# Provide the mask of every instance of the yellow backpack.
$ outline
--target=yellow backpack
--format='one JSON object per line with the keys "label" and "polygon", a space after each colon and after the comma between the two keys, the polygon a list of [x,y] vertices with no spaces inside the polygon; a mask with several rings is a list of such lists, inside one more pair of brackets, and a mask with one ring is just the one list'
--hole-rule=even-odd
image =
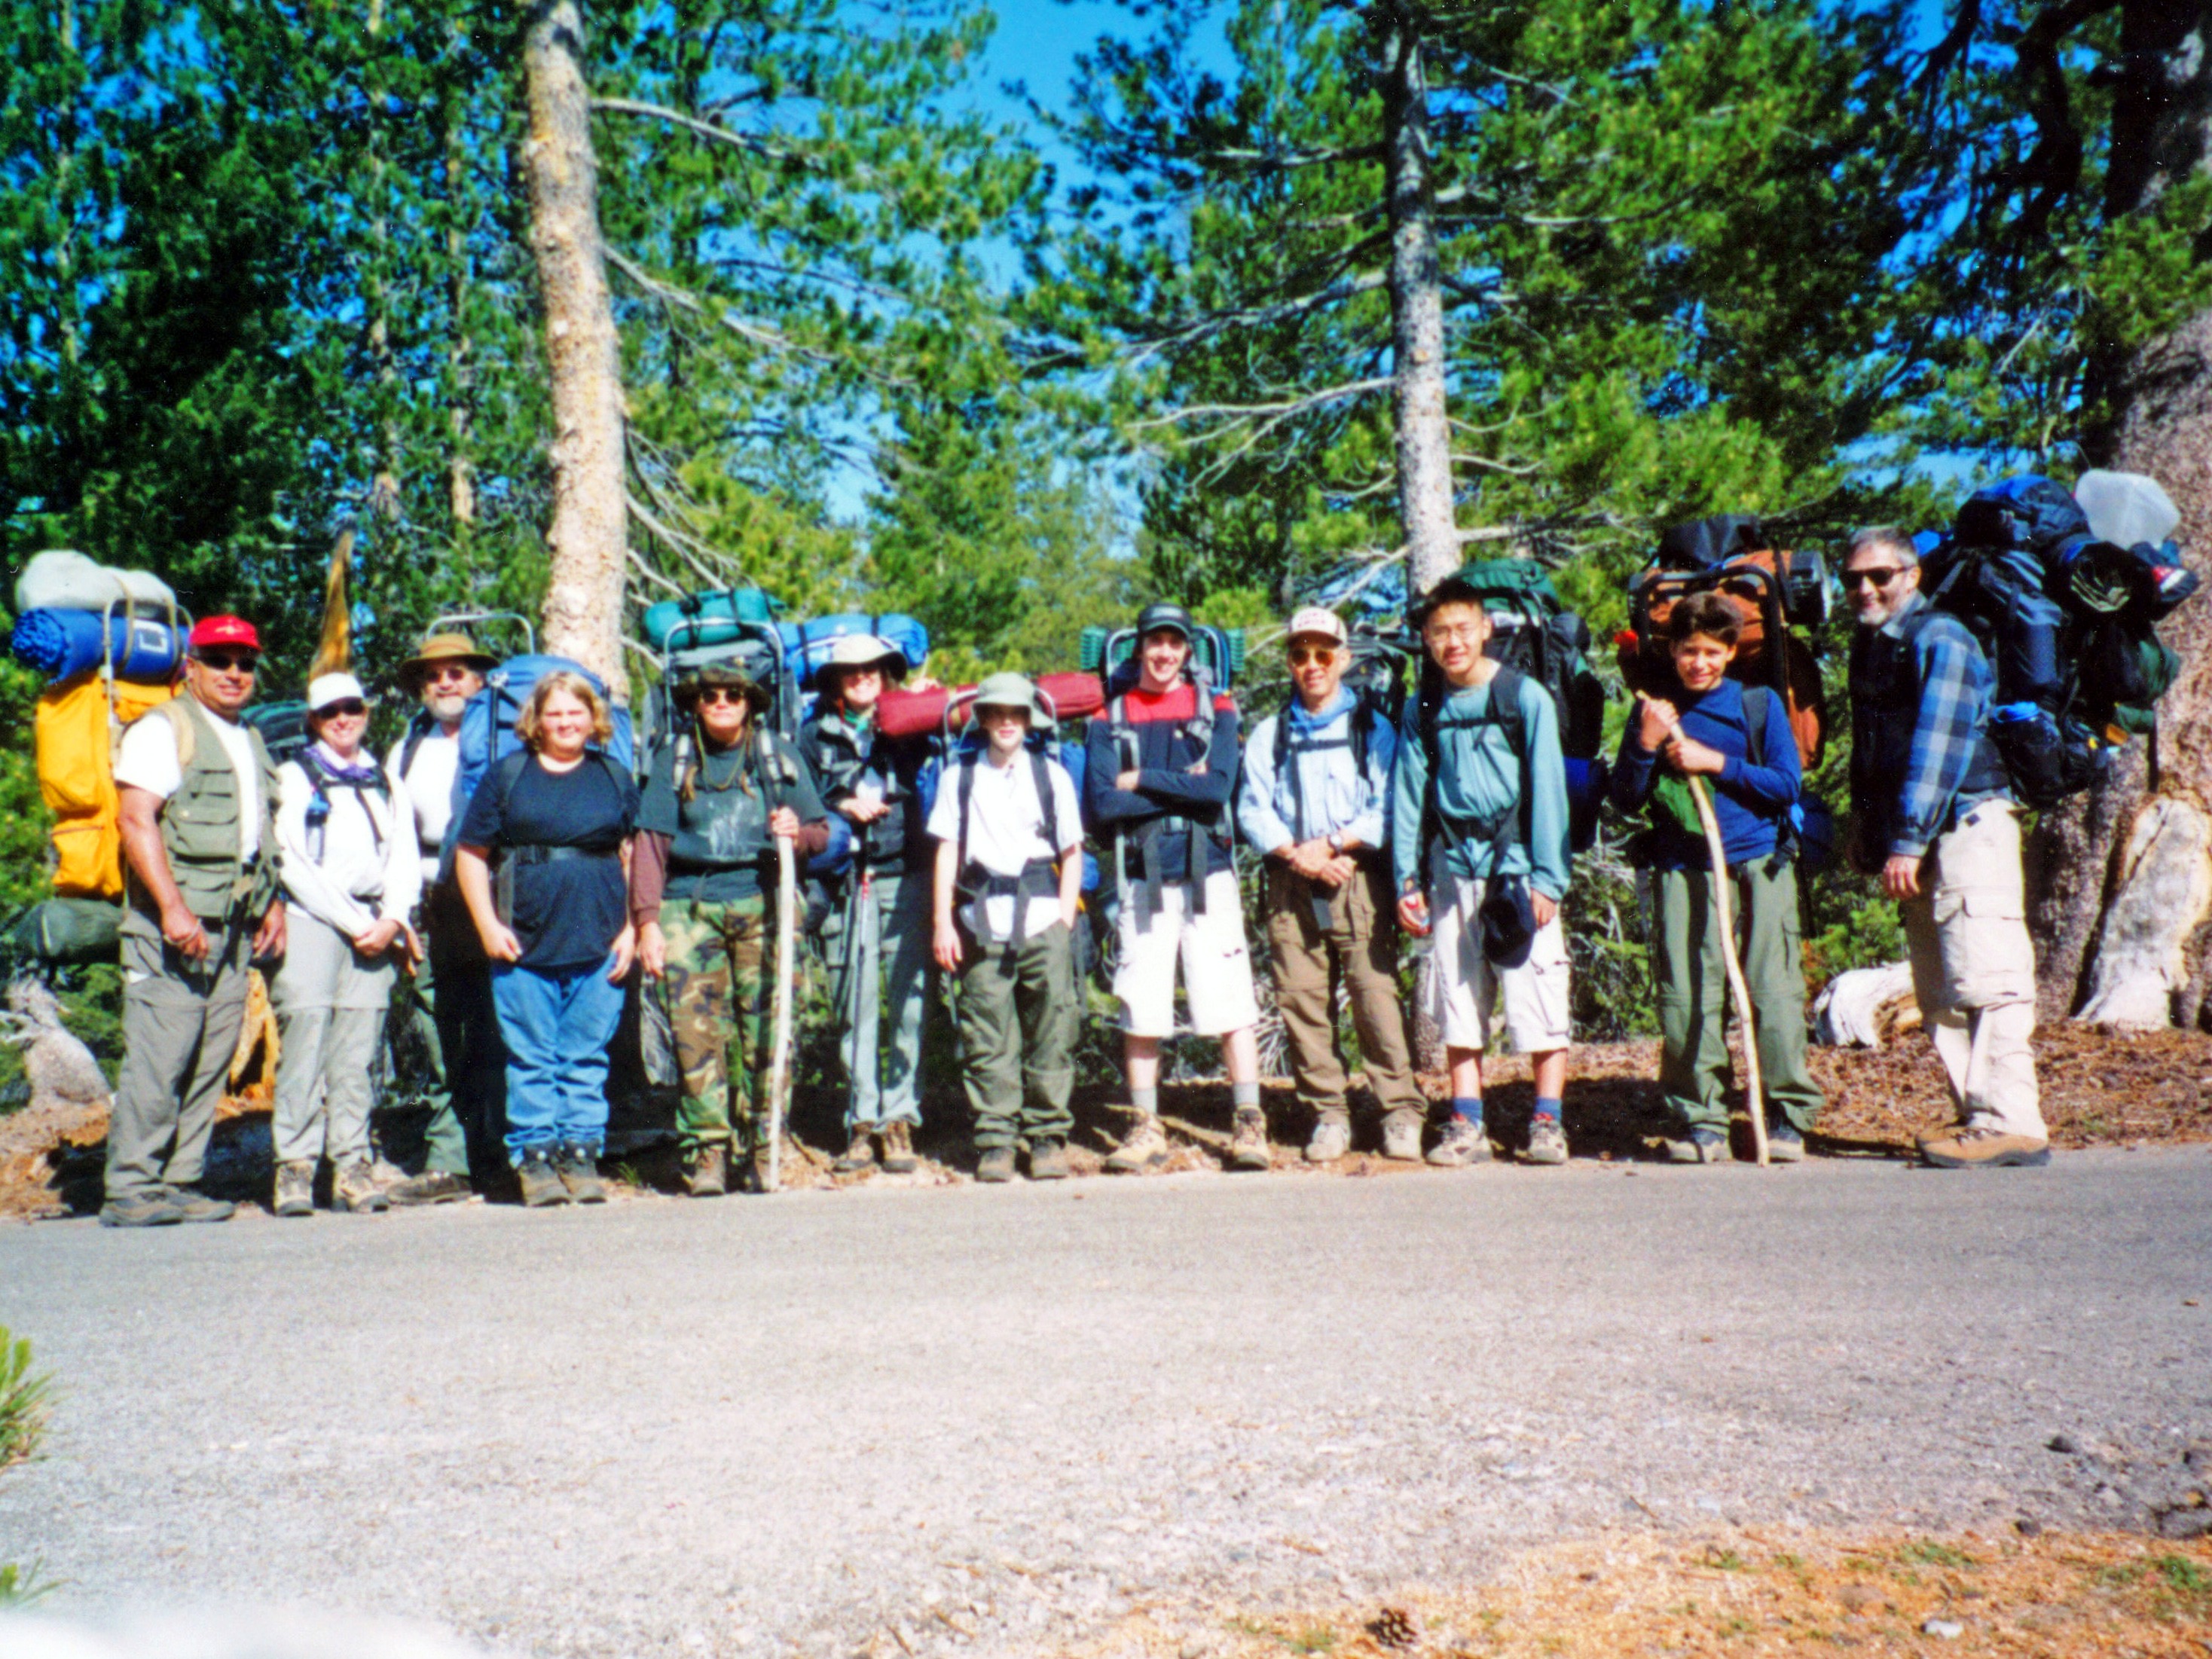
{"label": "yellow backpack", "polygon": [[38,698],[34,719],[36,768],[44,798],[55,817],[52,836],[57,859],[54,888],[60,896],[118,900],[124,890],[118,823],[119,800],[112,771],[115,748],[125,726],[175,696],[174,687],[106,680],[96,669],[55,684]]}

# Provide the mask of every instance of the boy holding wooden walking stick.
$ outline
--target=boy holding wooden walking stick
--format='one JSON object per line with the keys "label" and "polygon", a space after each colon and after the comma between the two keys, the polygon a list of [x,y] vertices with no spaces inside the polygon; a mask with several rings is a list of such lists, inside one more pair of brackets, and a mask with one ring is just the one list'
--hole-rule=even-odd
{"label": "boy holding wooden walking stick", "polygon": [[[1727,1092],[1732,1066],[1725,1032],[1730,991],[1719,900],[1732,926],[1755,1036],[1755,1064],[1764,1085],[1768,1158],[1796,1162],[1825,1100],[1808,1071],[1800,920],[1790,812],[1802,790],[1798,750],[1781,699],[1767,686],[1746,686],[1727,676],[1741,633],[1738,611],[1725,595],[1706,592],[1680,600],[1667,622],[1680,702],[1647,696],[1632,710],[1612,781],[1613,805],[1628,813],[1649,807],[1650,827],[1637,837],[1631,856],[1650,878],[1654,898],[1650,950],[1663,1037],[1660,1080],[1676,1124],[1667,1146],[1674,1162],[1709,1164],[1730,1159]],[[1725,894],[1717,888],[1711,855],[1693,789],[1706,787],[1727,872]]]}

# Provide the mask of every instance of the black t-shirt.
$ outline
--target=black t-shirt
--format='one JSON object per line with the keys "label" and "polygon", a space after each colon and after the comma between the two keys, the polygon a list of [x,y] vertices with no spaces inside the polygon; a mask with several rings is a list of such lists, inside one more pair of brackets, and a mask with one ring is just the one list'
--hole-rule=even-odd
{"label": "black t-shirt", "polygon": [[495,766],[472,795],[459,835],[460,845],[505,850],[509,857],[529,848],[574,848],[596,855],[536,862],[517,857],[513,872],[513,928],[524,947],[520,964],[541,972],[571,971],[602,963],[626,922],[627,895],[618,849],[635,828],[640,799],[635,784],[619,766],[593,753],[567,773],[549,772],[533,754],[523,763],[503,797],[497,786],[502,768]]}

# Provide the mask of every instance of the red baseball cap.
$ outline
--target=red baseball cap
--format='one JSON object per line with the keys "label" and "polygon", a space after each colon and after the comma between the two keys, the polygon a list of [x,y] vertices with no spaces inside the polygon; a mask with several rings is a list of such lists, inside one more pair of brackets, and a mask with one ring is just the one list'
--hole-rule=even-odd
{"label": "red baseball cap", "polygon": [[210,647],[241,647],[258,652],[261,648],[257,631],[252,623],[236,616],[219,615],[204,618],[196,623],[188,636],[188,646],[195,652]]}

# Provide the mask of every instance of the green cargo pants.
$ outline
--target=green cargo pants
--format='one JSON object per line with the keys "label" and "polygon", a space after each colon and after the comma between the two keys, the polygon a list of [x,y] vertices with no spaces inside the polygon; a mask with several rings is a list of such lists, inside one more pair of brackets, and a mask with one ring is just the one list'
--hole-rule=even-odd
{"label": "green cargo pants", "polygon": [[664,903],[659,921],[666,943],[666,993],[682,1087],[678,1127],[686,1157],[708,1146],[732,1146],[740,1156],[756,1146],[757,1072],[766,1066],[766,997],[769,906],[764,894],[730,902],[672,901]]}
{"label": "green cargo pants", "polygon": [[986,951],[964,929],[957,1002],[964,1089],[975,1121],[975,1143],[979,1150],[1013,1146],[1018,1135],[1030,1141],[1064,1141],[1071,1131],[1073,1053],[1079,1032],[1079,994],[1073,971],[1072,933],[1057,920],[1047,931],[1027,938],[1018,950],[1003,943]]}
{"label": "green cargo pants", "polygon": [[[1712,877],[1708,870],[1652,870],[1656,922],[1650,954],[1663,1042],[1659,1079],[1670,1110],[1685,1126],[1728,1133],[1727,1090],[1733,1066],[1725,1032],[1730,1002],[1719,935],[1712,925]],[[1769,1117],[1780,1113],[1802,1133],[1811,1130],[1826,1099],[1808,1072],[1799,905],[1793,864],[1764,858],[1730,872],[1739,952],[1757,1024],[1759,1058]]]}
{"label": "green cargo pants", "polygon": [[256,923],[244,917],[204,924],[210,951],[196,963],[167,944],[154,920],[126,905],[121,928],[125,1055],[115,1090],[106,1151],[104,1193],[108,1202],[198,1182],[248,1003],[248,965]]}

